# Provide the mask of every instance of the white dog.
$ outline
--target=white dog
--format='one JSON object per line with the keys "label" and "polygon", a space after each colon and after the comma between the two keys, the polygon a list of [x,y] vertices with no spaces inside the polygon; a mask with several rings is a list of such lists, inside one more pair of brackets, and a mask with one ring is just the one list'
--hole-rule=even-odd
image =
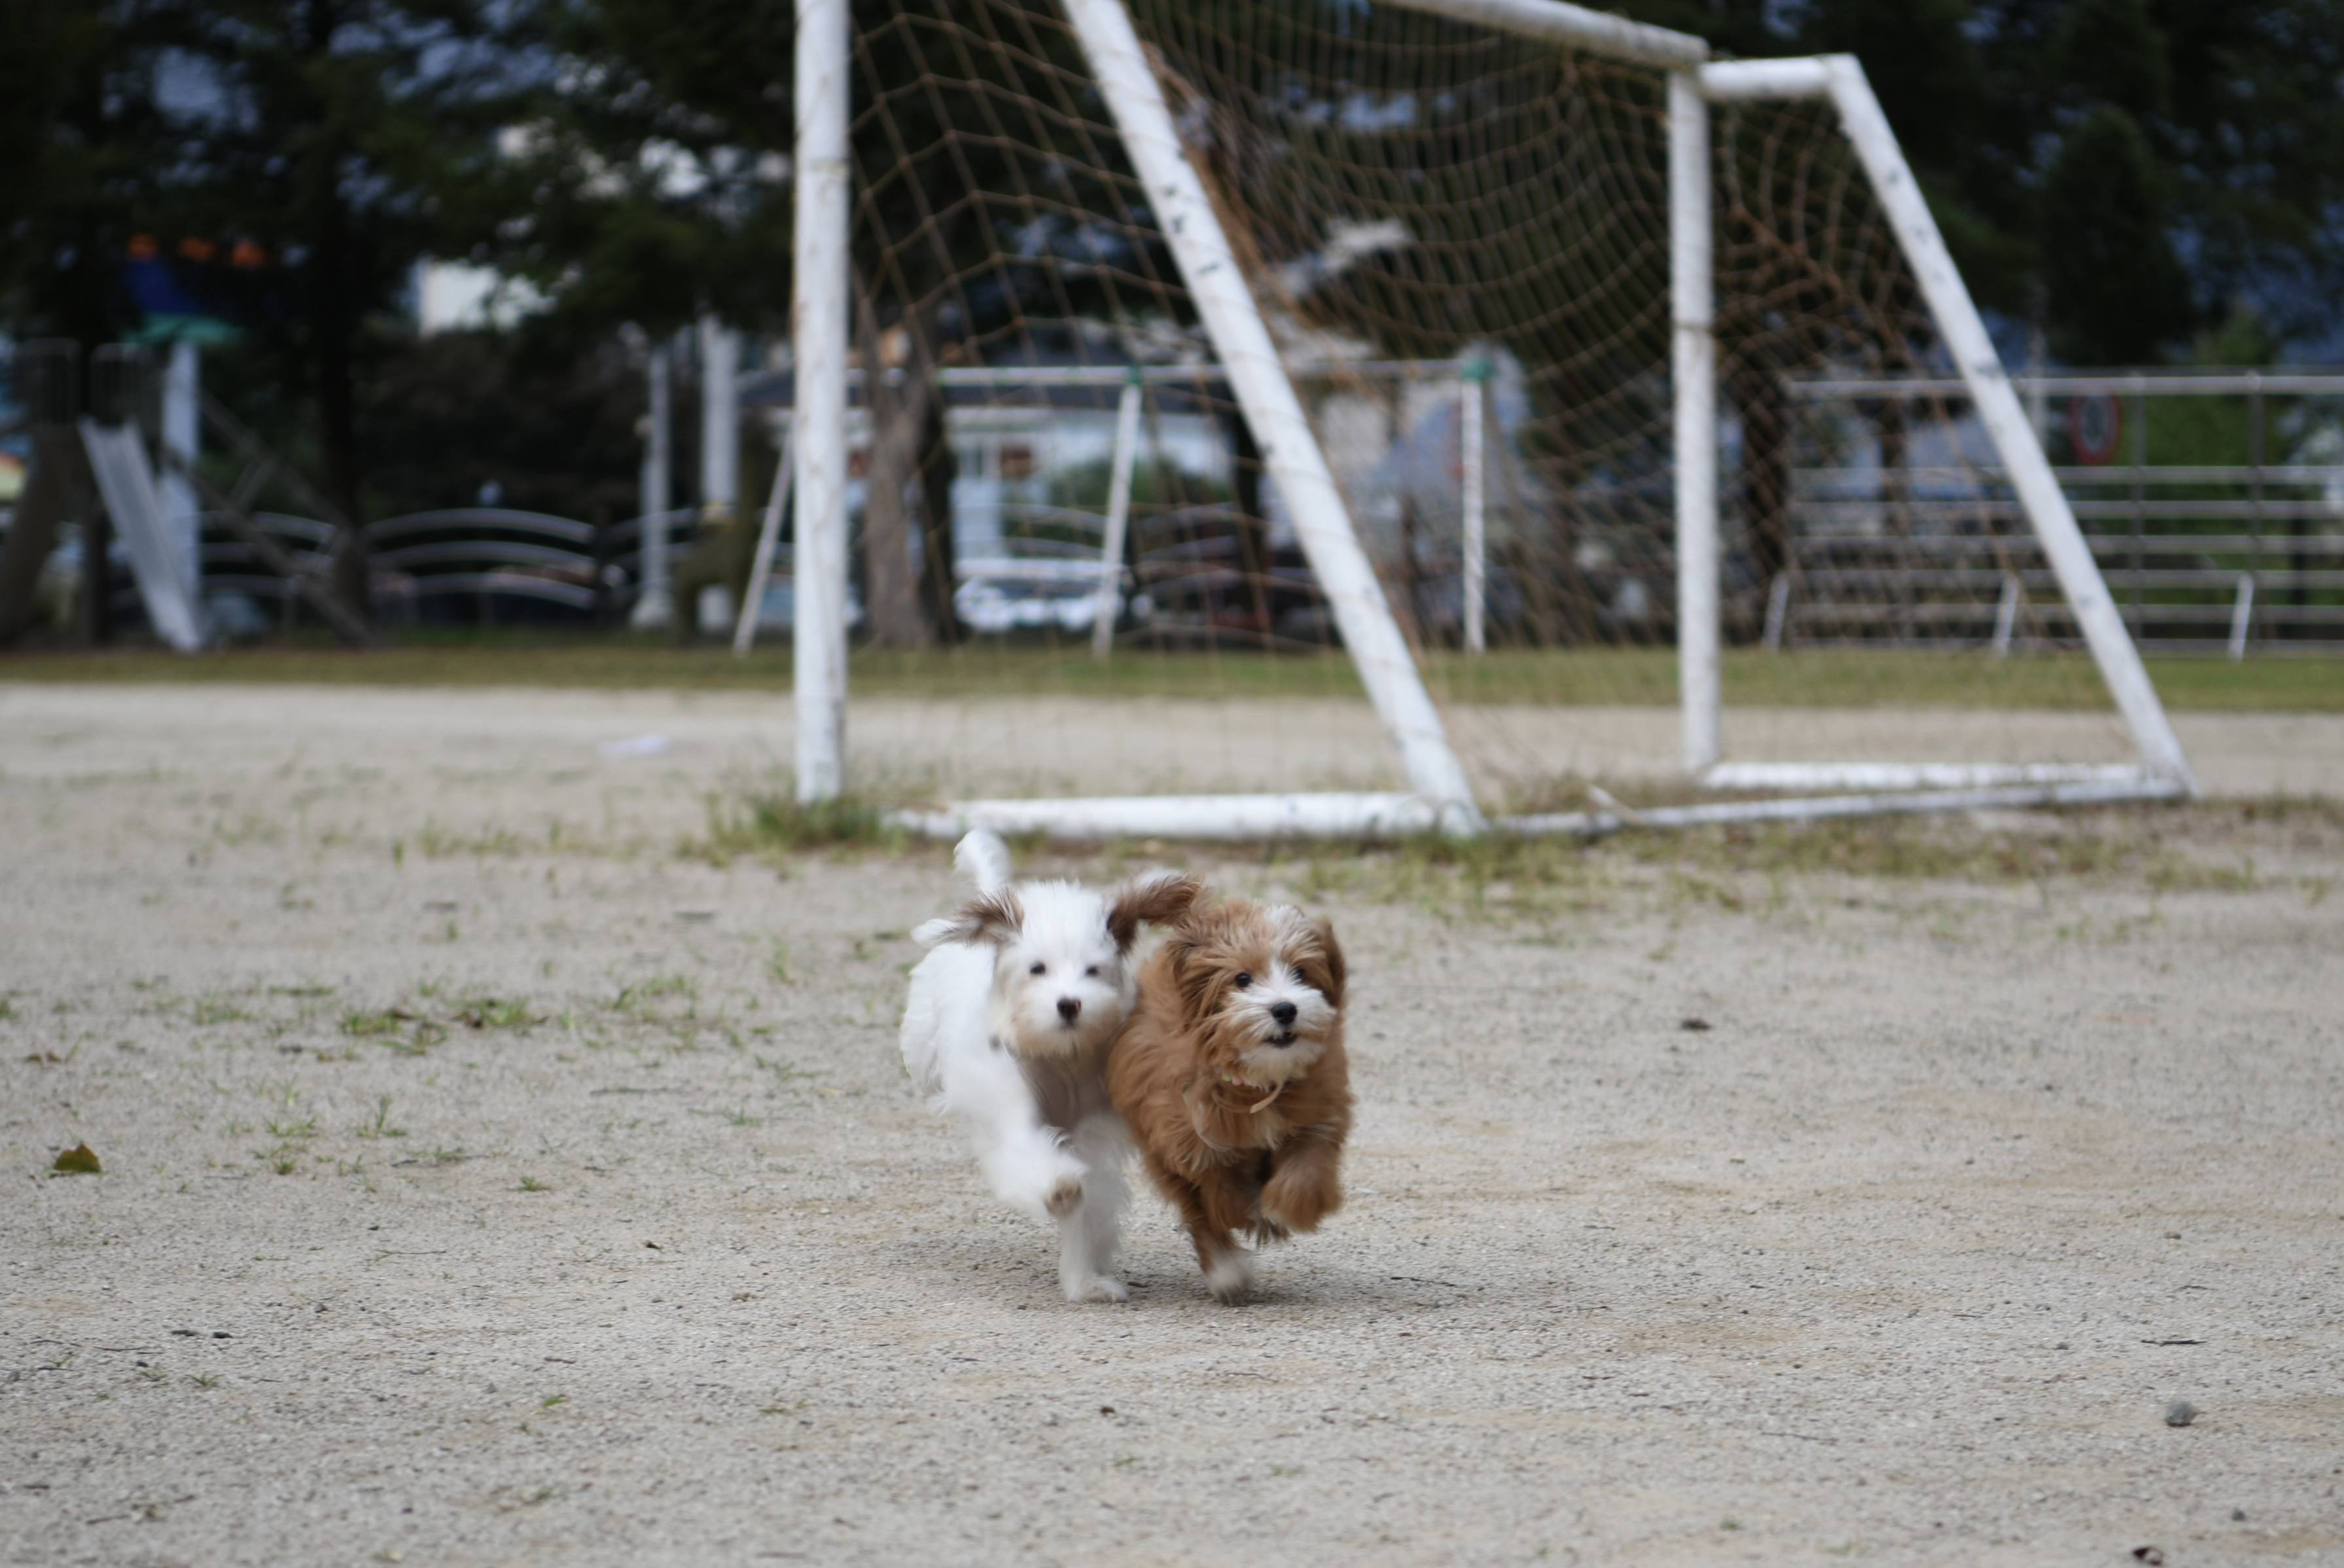
{"label": "white dog", "polygon": [[1106,1050],[1125,1025],[1137,996],[1133,947],[1141,922],[1166,922],[1183,915],[1203,892],[1197,882],[1174,871],[1145,875],[1107,895],[1063,880],[1011,883],[1008,853],[997,835],[979,829],[960,840],[954,862],[975,883],[977,895],[956,911],[917,927],[913,938],[931,950],[914,971],[899,1038],[906,1069],[939,1111],[963,1122],[976,1148],[985,1179],[995,1195],[1060,1228],[1060,1283],[1071,1301],[1124,1301],[1128,1290],[1110,1273],[1127,1189],[1122,1170],[1130,1147],[1123,1122],[1107,1100],[1103,1076]]}

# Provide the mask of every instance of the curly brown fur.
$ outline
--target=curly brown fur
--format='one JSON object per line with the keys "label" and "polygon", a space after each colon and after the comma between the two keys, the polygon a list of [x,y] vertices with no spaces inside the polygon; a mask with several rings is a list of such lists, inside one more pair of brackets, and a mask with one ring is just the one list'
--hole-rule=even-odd
{"label": "curly brown fur", "polygon": [[1181,1217],[1211,1290],[1224,1301],[1242,1301],[1250,1288],[1248,1264],[1235,1233],[1248,1230],[1258,1243],[1313,1230],[1342,1203],[1339,1165],[1353,1111],[1341,1022],[1347,966],[1330,926],[1293,908],[1232,900],[1181,917],[1140,973],[1138,1003],[1107,1059],[1107,1089],[1142,1152],[1150,1177]]}

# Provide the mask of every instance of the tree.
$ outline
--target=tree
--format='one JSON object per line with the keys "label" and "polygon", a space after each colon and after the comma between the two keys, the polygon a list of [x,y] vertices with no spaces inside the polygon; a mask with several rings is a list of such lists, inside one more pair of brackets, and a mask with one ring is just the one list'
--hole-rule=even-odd
{"label": "tree", "polygon": [[381,334],[380,316],[400,301],[421,258],[489,253],[513,205],[511,182],[497,142],[529,87],[531,6],[484,0],[179,0],[167,7],[175,32],[177,92],[165,111],[174,155],[155,174],[153,200],[157,226],[248,240],[282,261],[293,278],[293,305],[281,321],[258,329],[256,349],[312,398],[325,492],[349,521],[335,545],[338,593],[362,616],[368,602],[362,504],[367,465],[359,417],[360,372]]}
{"label": "tree", "polygon": [[2337,0],[1628,0],[1621,8],[1640,18],[1690,29],[1740,55],[1851,51],[1864,62],[1967,281],[1985,309],[2024,320],[2041,304],[2055,349],[2075,363],[2123,362],[2174,357],[2243,298],[2286,338],[2332,334],[2333,303],[2344,288],[2344,4]]}
{"label": "tree", "polygon": [[105,5],[59,5],[42,0],[7,0],[0,5],[0,322],[19,335],[56,335],[87,345],[118,340],[134,323],[134,312],[122,284],[121,263],[144,217],[154,173],[167,146],[153,86],[157,51],[176,33],[170,17],[136,0]]}

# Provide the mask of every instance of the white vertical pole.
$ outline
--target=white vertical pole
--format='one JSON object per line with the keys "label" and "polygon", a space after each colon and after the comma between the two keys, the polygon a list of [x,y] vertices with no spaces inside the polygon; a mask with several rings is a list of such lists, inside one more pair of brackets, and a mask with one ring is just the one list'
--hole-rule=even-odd
{"label": "white vertical pole", "polygon": [[1832,96],[1847,134],[1888,216],[1985,427],[2027,513],[2147,770],[2196,794],[2197,788],[2184,753],[2073,514],[1922,196],[1867,80],[1854,56],[1834,56],[1825,60]]}
{"label": "white vertical pole", "polygon": [[739,501],[740,444],[738,388],[741,335],[712,314],[703,314],[697,326],[702,402],[700,492],[703,523],[720,522],[736,511]]}
{"label": "white vertical pole", "polygon": [[1465,651],[1476,654],[1485,652],[1486,537],[1484,465],[1484,387],[1487,376],[1486,362],[1477,359],[1466,367],[1460,386],[1460,459],[1462,491],[1462,631]]}
{"label": "white vertical pole", "polygon": [[652,339],[646,365],[646,430],[639,483],[640,536],[639,594],[630,620],[636,628],[659,629],[670,624],[672,615],[669,550],[669,514],[672,505],[672,346],[666,339]]}
{"label": "white vertical pole", "polygon": [[1435,804],[1450,831],[1478,834],[1483,824],[1466,776],[1371,567],[1236,257],[1197,171],[1188,160],[1145,52],[1119,0],[1065,0],[1065,7],[1185,283],[1207,329],[1367,692],[1399,754],[1412,790]]}
{"label": "white vertical pole", "polygon": [[2006,572],[1997,610],[1992,646],[1995,658],[2007,658],[2015,633],[2016,621],[2021,596],[2021,581],[2016,572]]}
{"label": "white vertical pole", "polygon": [[2046,333],[2038,314],[2030,323],[2027,339],[2028,371],[2026,404],[2029,424],[2037,445],[2047,450],[2048,430],[2047,347]]}
{"label": "white vertical pole", "polygon": [[2238,575],[2228,649],[2230,661],[2242,662],[2247,651],[2251,628],[2255,589],[2255,576],[2250,572]]}
{"label": "white vertical pole", "polygon": [[1776,572],[1770,587],[1762,639],[1763,645],[1770,652],[1780,652],[1786,635],[1791,582],[1788,570]]}
{"label": "white vertical pole", "polygon": [[167,458],[159,483],[161,507],[177,560],[181,581],[190,606],[201,603],[201,514],[189,477],[198,451],[200,418],[200,351],[195,343],[182,338],[172,344],[163,379],[160,437]]}
{"label": "white vertical pole", "polygon": [[1141,374],[1136,365],[1120,394],[1116,430],[1110,472],[1108,502],[1090,649],[1096,661],[1106,659],[1112,647],[1126,543],[1142,395]]}
{"label": "white vertical pole", "polygon": [[793,338],[795,359],[795,516],[793,663],[798,800],[809,804],[836,797],[843,791],[846,681],[847,497],[846,386],[849,300],[851,0],[796,0],[794,205]]}
{"label": "white vertical pole", "polygon": [[785,437],[760,528],[760,532],[734,629],[732,651],[736,657],[745,657],[753,645],[776,551],[781,516],[791,488],[796,430],[793,424],[790,435]]}
{"label": "white vertical pole", "polygon": [[1687,768],[1697,774],[1720,760],[1720,568],[1717,496],[1716,359],[1713,322],[1711,151],[1707,106],[1693,74],[1679,70],[1669,76],[1669,176],[1678,640],[1683,753]]}

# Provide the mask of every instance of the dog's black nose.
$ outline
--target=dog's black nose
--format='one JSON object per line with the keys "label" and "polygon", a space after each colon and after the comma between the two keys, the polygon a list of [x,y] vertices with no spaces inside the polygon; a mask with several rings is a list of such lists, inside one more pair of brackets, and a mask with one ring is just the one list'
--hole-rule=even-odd
{"label": "dog's black nose", "polygon": [[1280,1002],[1276,1004],[1269,1009],[1271,1017],[1280,1026],[1290,1026],[1296,1018],[1298,1010],[1296,1005],[1290,1002]]}
{"label": "dog's black nose", "polygon": [[1079,999],[1069,997],[1062,997],[1057,1002],[1056,1008],[1059,1015],[1065,1022],[1072,1024],[1080,1013],[1082,1005]]}

